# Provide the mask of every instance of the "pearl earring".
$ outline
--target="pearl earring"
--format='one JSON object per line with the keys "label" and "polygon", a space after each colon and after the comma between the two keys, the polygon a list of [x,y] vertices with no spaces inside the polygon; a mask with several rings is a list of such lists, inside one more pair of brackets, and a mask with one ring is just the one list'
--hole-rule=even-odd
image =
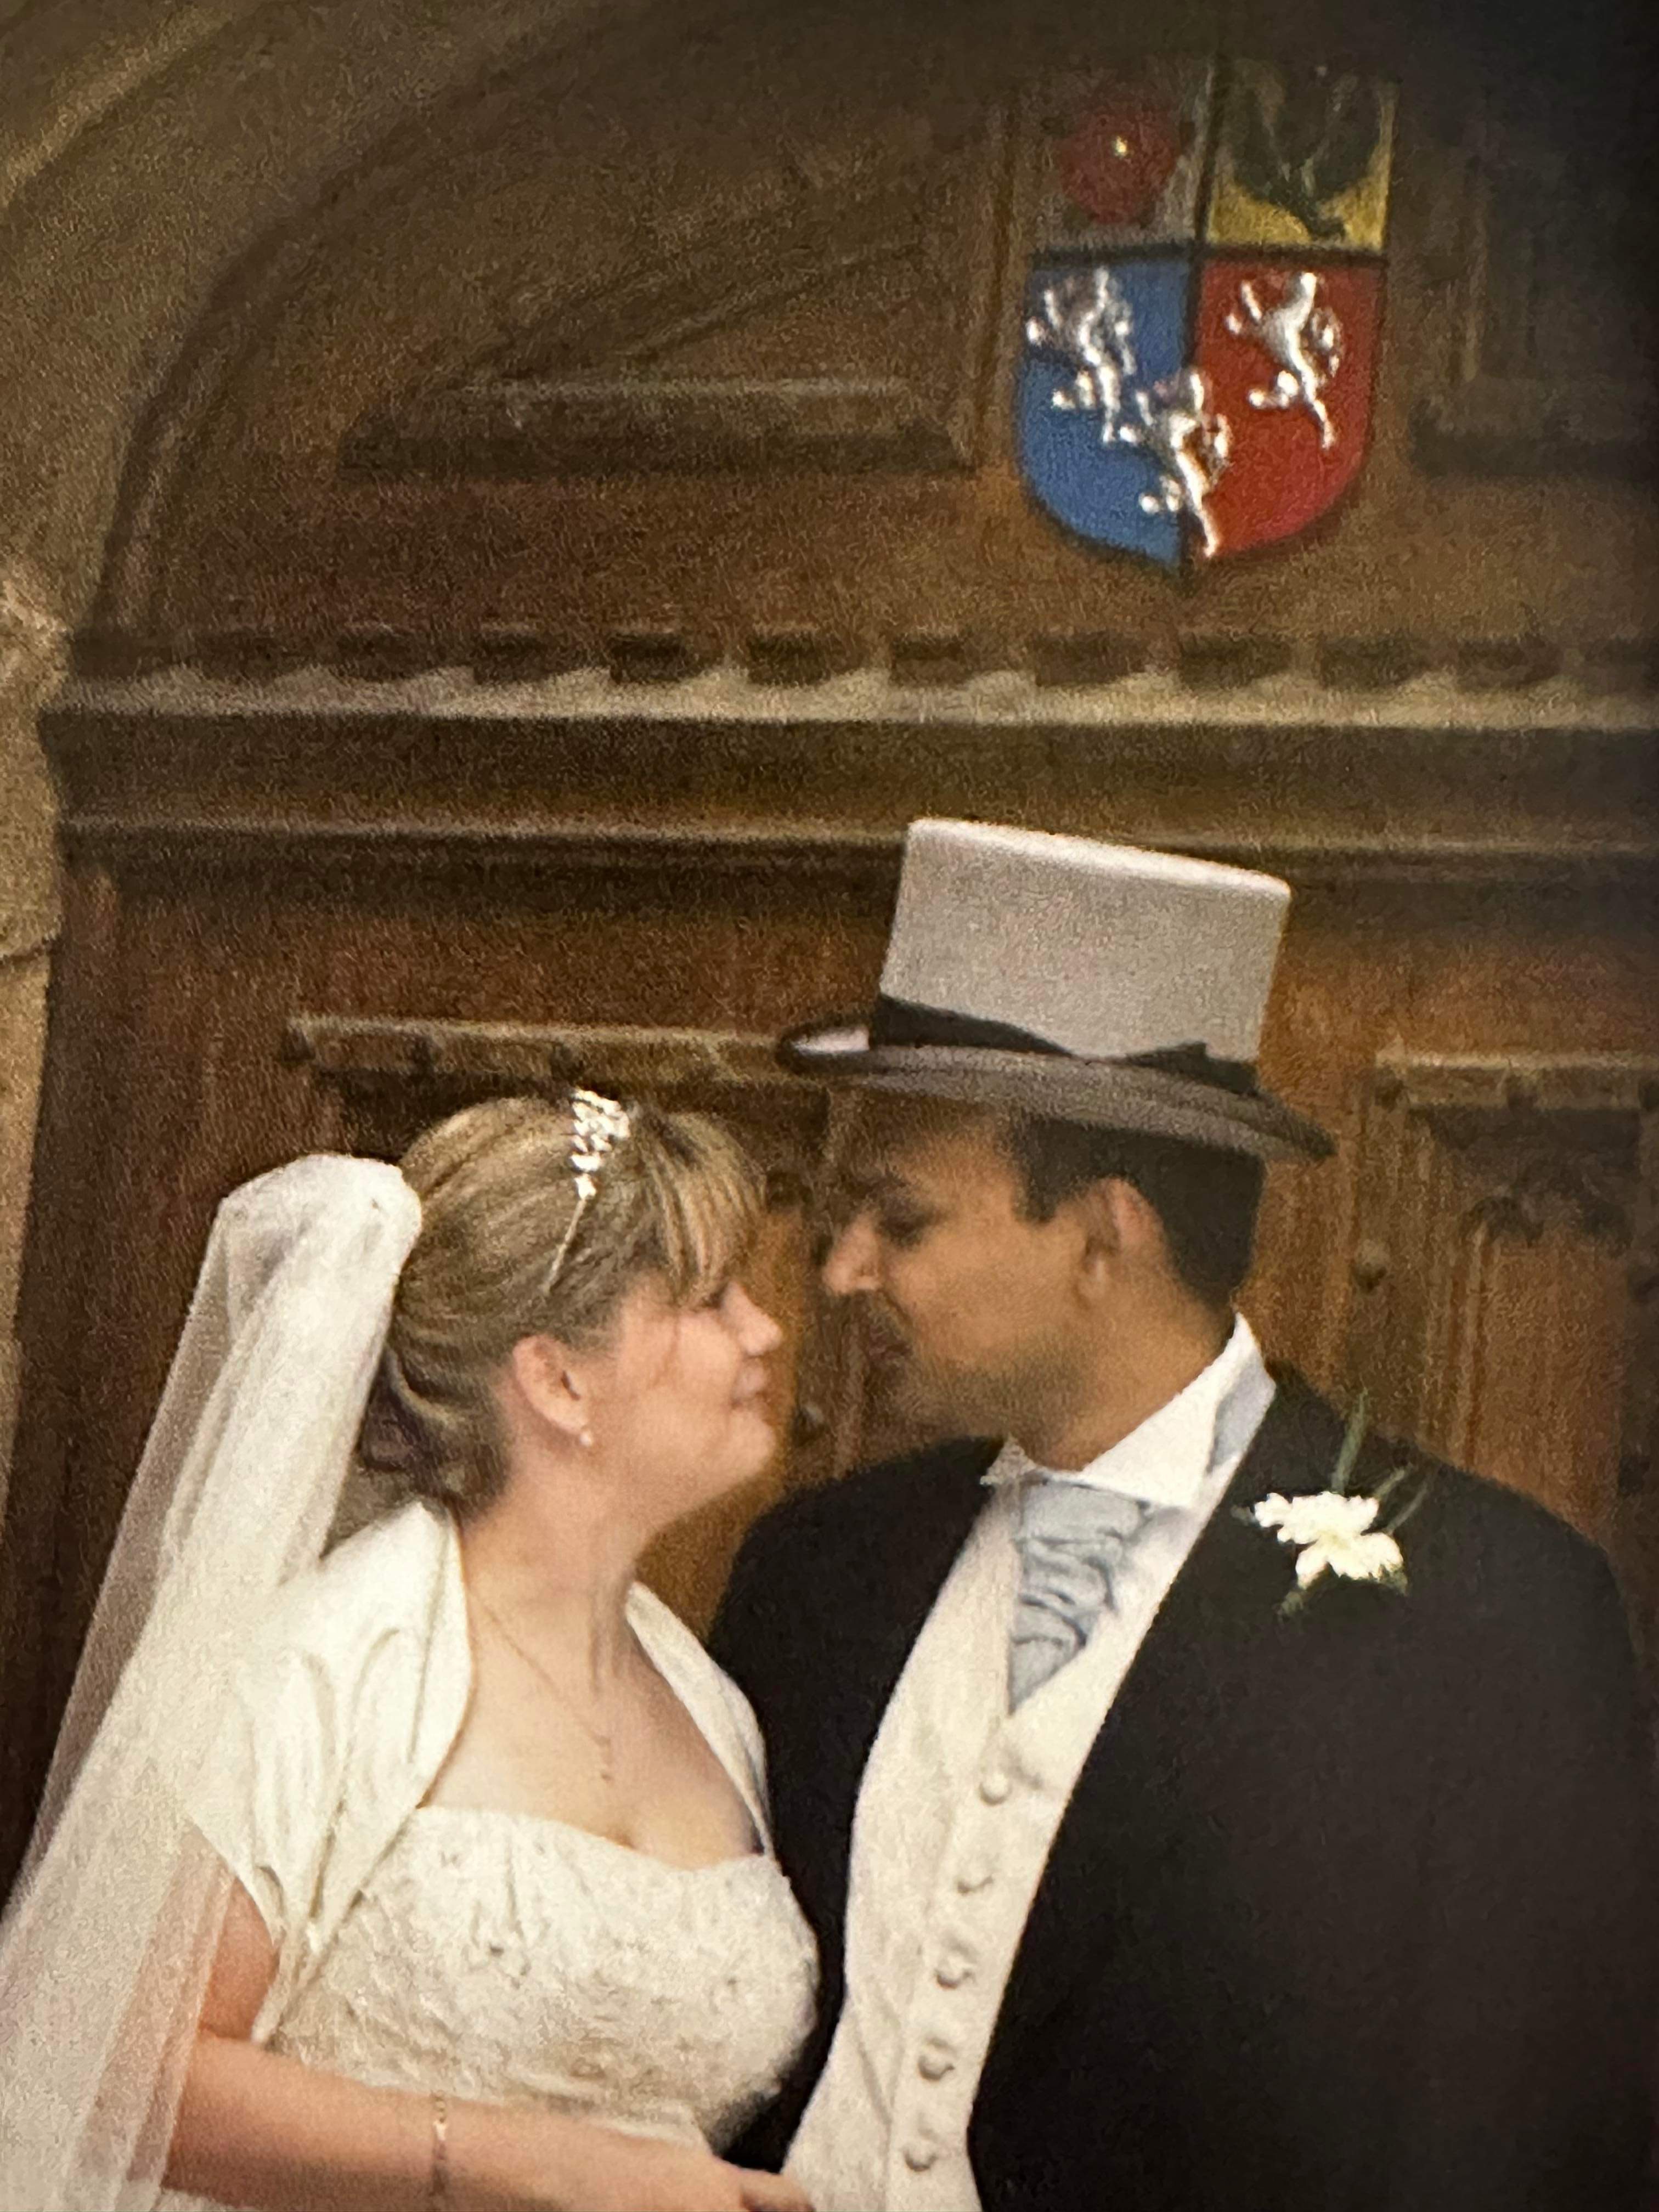
{"label": "pearl earring", "polygon": [[585,1449],[591,1449],[595,1442],[591,1428],[584,1427],[579,1433],[579,1443]]}

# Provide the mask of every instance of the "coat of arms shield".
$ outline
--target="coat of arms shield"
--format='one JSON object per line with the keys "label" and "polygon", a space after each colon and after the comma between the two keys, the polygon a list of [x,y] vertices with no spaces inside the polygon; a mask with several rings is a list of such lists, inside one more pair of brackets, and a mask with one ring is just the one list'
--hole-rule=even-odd
{"label": "coat of arms shield", "polygon": [[1174,568],[1244,552],[1297,534],[1329,510],[1357,477],[1367,449],[1381,307],[1395,94],[1384,82],[1320,68],[1163,58],[1054,88],[1042,103],[1037,246],[1025,289],[1016,425],[1021,466],[1035,497],[1073,532]]}

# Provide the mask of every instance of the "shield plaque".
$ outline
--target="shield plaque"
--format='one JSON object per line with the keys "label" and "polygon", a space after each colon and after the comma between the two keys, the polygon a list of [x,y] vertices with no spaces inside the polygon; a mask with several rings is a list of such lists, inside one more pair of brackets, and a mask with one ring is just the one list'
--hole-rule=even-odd
{"label": "shield plaque", "polygon": [[1037,238],[1024,292],[1015,431],[1023,472],[1040,504],[1078,537],[1175,568],[1242,553],[1298,535],[1329,511],[1357,477],[1368,445],[1381,311],[1395,93],[1385,82],[1315,66],[1164,58],[1049,88],[1038,105]]}

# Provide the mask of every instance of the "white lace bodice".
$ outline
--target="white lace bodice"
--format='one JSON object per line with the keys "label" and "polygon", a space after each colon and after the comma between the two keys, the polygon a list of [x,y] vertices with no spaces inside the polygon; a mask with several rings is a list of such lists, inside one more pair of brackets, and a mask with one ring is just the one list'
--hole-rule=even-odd
{"label": "white lace bodice", "polygon": [[[811,2028],[817,1973],[814,1941],[775,1859],[763,1852],[684,1869],[556,1820],[491,1810],[426,1806],[412,1814],[346,1914],[334,1942],[269,2043],[272,2050],[368,2085],[546,2106],[627,2132],[725,2148],[774,2091]],[[228,2212],[207,2201],[162,2191],[163,2212]]]}
{"label": "white lace bodice", "polygon": [[329,1953],[271,2040],[271,2049],[374,2086],[444,2090],[455,2096],[539,2103],[634,2132],[724,2146],[774,2089],[811,2026],[816,1960],[811,1936],[775,1859],[763,1853],[683,1869],[554,1820],[492,1811],[432,1807],[415,1812],[348,1914]]}

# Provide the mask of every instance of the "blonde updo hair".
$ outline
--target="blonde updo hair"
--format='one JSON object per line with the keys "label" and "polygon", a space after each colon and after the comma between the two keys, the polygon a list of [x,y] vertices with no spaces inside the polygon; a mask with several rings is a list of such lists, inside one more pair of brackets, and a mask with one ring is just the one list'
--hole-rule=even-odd
{"label": "blonde updo hair", "polygon": [[[422,1200],[422,1224],[398,1279],[386,1346],[359,1448],[365,1467],[395,1490],[441,1500],[465,1516],[497,1495],[507,1471],[490,1385],[515,1343],[544,1332],[577,1350],[604,1345],[631,1289],[647,1275],[660,1278],[672,1303],[690,1307],[717,1288],[744,1255],[762,1208],[762,1188],[755,1168],[724,1127],[703,1115],[630,1106],[630,1133],[611,1148],[594,1176],[594,1191],[569,1233],[579,1200],[571,1156],[574,1125],[569,1104],[519,1096],[475,1104],[422,1133],[401,1159],[401,1172]],[[571,1240],[555,1275],[554,1264],[567,1233]]]}

